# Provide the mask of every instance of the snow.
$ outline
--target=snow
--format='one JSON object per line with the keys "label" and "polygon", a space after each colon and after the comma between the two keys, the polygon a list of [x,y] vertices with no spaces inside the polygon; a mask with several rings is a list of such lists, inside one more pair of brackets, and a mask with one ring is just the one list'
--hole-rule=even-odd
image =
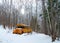
{"label": "snow", "polygon": [[[2,25],[0,27],[0,43],[53,43],[51,41],[51,37],[47,35],[41,33],[31,32],[33,33],[28,35],[27,33],[25,33],[21,35],[16,34],[12,34],[12,30],[8,33],[9,30],[7,26],[5,31],[5,29],[4,29]],[[60,43],[60,41],[55,40],[57,41],[53,42],[54,43]]]}

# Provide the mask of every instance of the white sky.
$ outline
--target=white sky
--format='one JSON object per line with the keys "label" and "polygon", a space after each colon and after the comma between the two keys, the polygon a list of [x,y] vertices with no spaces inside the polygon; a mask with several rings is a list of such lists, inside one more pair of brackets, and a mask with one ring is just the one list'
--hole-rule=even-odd
{"label": "white sky", "polygon": [[[15,5],[16,9],[20,4],[21,6],[21,3],[24,2],[22,3],[26,3],[26,1],[28,2],[29,1],[27,0],[21,0],[22,1],[22,2],[20,2],[20,0],[15,0],[12,1],[13,5]],[[33,8],[34,7],[36,6],[36,1],[35,0],[29,0],[30,3],[30,1],[32,1]],[[3,2],[3,0],[0,0],[0,4],[4,3]],[[11,0],[6,0],[8,4]]]}
{"label": "white sky", "polygon": [[24,15],[25,11],[23,7],[21,10],[22,15]]}
{"label": "white sky", "polygon": [[2,4],[2,1],[0,0],[0,4]]}
{"label": "white sky", "polygon": [[[14,5],[16,9],[19,9],[19,6],[23,5],[21,4],[30,3],[32,1],[32,6],[35,7],[36,7],[36,0],[25,0],[21,0],[21,3],[20,0],[12,0],[12,4]],[[22,15],[23,14],[24,14],[25,11],[23,7],[21,10]],[[0,4],[4,3],[3,2],[3,0],[0,0]],[[8,4],[11,0],[6,0]],[[41,2],[40,4],[41,1],[39,3],[41,7]],[[40,12],[40,11],[39,10],[39,12]]]}

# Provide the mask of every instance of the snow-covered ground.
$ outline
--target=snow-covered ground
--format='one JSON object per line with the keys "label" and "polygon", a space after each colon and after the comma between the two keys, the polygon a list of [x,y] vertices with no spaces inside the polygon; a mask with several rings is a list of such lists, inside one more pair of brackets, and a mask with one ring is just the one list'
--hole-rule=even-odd
{"label": "snow-covered ground", "polygon": [[[47,35],[40,33],[33,32],[33,33],[28,35],[26,34],[19,35],[15,34],[12,34],[12,31],[8,32],[9,31],[7,26],[6,29],[6,31],[1,25],[0,27],[0,43],[53,43],[51,41],[51,37]],[[60,43],[60,41],[55,40],[57,41],[53,42],[54,43]]]}

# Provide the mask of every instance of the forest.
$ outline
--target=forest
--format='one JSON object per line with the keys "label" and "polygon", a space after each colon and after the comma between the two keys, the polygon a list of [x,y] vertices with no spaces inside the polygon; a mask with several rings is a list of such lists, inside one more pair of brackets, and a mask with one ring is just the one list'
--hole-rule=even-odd
{"label": "forest", "polygon": [[16,24],[21,24],[19,23],[25,24],[31,27],[33,31],[37,32],[38,33],[43,33],[52,37],[52,41],[54,41],[57,37],[59,41],[60,35],[60,0],[0,0],[0,25],[4,25],[3,26],[5,30],[6,26],[8,26],[10,30],[11,29],[15,29],[11,27],[16,27]]}

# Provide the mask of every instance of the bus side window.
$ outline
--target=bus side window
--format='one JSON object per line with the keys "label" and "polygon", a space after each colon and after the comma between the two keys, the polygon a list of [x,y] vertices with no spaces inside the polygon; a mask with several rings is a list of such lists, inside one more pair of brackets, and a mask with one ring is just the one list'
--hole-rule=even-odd
{"label": "bus side window", "polygon": [[17,28],[24,28],[24,26],[17,26]]}

